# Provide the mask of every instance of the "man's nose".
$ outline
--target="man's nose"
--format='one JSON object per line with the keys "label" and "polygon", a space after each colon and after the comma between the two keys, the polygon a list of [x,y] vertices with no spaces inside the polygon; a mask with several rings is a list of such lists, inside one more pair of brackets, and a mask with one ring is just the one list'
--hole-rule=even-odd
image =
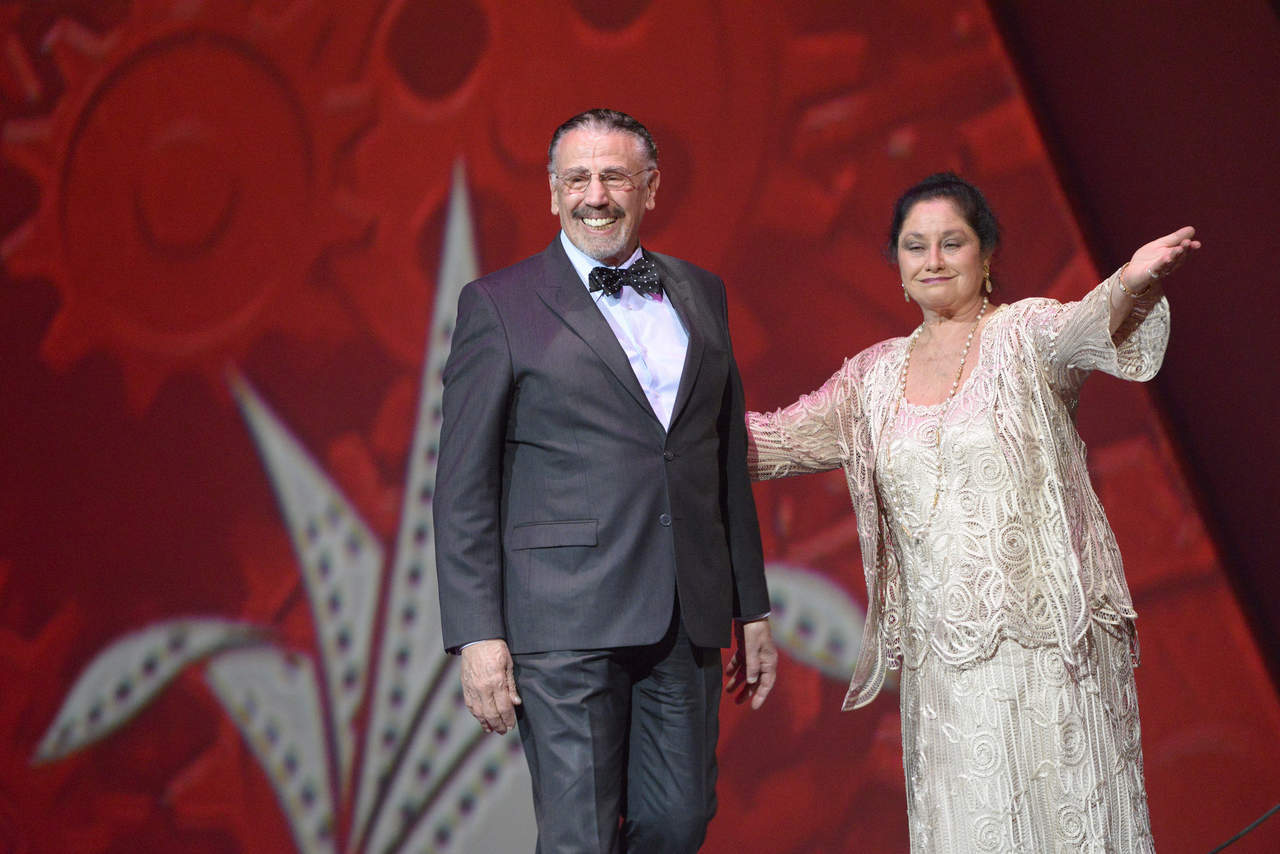
{"label": "man's nose", "polygon": [[588,205],[595,206],[599,206],[605,204],[609,199],[608,191],[605,187],[603,182],[598,174],[592,173],[589,177],[589,182],[584,193],[584,200]]}

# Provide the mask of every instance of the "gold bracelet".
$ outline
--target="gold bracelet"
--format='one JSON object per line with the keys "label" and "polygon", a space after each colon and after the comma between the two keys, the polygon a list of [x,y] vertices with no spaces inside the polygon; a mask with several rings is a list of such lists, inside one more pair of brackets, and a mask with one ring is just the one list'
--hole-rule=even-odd
{"label": "gold bracelet", "polygon": [[1116,281],[1120,289],[1124,295],[1132,299],[1137,299],[1143,297],[1150,290],[1150,286],[1142,291],[1136,293],[1128,289],[1123,282],[1123,273],[1128,267],[1130,262],[1126,261],[1116,273]]}

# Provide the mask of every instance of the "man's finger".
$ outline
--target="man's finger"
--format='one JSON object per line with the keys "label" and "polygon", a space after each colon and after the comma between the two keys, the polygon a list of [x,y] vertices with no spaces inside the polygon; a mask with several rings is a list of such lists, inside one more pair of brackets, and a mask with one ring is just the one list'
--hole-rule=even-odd
{"label": "man's finger", "polygon": [[469,712],[475,717],[485,731],[492,731],[501,721],[497,703],[491,690],[482,683],[480,685],[464,682],[464,700]]}
{"label": "man's finger", "polygon": [[746,655],[746,682],[754,686],[758,681],[760,676],[761,666],[760,654],[758,648],[753,646],[747,648]]}
{"label": "man's finger", "polygon": [[740,703],[750,698],[753,710],[761,707],[775,683],[778,658],[768,622],[758,621],[748,625],[744,638],[746,642],[744,648],[746,664],[746,685],[736,701]]}
{"label": "man's finger", "polygon": [[463,694],[465,705],[472,716],[476,718],[478,722],[485,722],[484,705],[480,693],[470,686],[464,683],[463,688]]}
{"label": "man's finger", "polygon": [[500,732],[504,733],[509,730],[514,728],[516,724],[516,716],[514,703],[511,697],[507,692],[504,685],[504,690],[497,693],[496,697],[497,701],[497,709],[501,726]]}
{"label": "man's finger", "polygon": [[776,668],[765,668],[761,674],[759,682],[756,686],[752,698],[751,703],[752,709],[759,709],[764,703],[771,691],[776,680]]}
{"label": "man's finger", "polygon": [[744,682],[744,671],[740,668],[735,668],[726,684],[726,693],[733,694]]}
{"label": "man's finger", "polygon": [[514,676],[513,668],[508,668],[506,675],[506,686],[509,698],[514,705],[518,705],[522,704],[522,700],[519,694]]}
{"label": "man's finger", "polygon": [[506,698],[491,693],[486,699],[485,708],[485,721],[492,730],[499,734],[505,734],[514,724],[514,709],[506,702],[506,709],[502,701]]}

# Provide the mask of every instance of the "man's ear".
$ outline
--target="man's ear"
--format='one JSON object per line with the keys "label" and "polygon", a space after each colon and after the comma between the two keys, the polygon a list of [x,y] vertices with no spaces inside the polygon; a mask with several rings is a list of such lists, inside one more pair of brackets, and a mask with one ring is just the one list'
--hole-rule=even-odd
{"label": "man's ear", "polygon": [[655,168],[649,175],[649,179],[647,186],[648,197],[645,203],[645,210],[652,210],[655,206],[655,198],[660,182],[660,172]]}

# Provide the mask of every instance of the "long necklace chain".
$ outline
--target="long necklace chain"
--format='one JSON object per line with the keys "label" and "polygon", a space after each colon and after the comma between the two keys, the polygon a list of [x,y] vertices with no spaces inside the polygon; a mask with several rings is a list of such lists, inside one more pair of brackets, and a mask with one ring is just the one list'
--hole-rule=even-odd
{"label": "long necklace chain", "polygon": [[[899,493],[898,479],[889,473],[887,479],[889,486],[887,492],[895,514],[904,528],[919,543],[931,527],[935,517],[945,483],[944,461],[942,447],[943,427],[960,385],[968,355],[976,332],[989,305],[988,298],[984,295],[980,309],[967,335],[956,376],[944,402],[935,431],[935,449],[937,474],[934,493],[927,515],[921,527],[913,531],[908,526],[903,512],[904,504]],[[899,386],[893,409],[888,421],[888,430],[892,431],[898,415],[901,403],[905,398],[911,355],[923,328],[923,323],[910,336],[900,375]],[[891,453],[892,439],[886,443],[886,468],[891,467]]]}

